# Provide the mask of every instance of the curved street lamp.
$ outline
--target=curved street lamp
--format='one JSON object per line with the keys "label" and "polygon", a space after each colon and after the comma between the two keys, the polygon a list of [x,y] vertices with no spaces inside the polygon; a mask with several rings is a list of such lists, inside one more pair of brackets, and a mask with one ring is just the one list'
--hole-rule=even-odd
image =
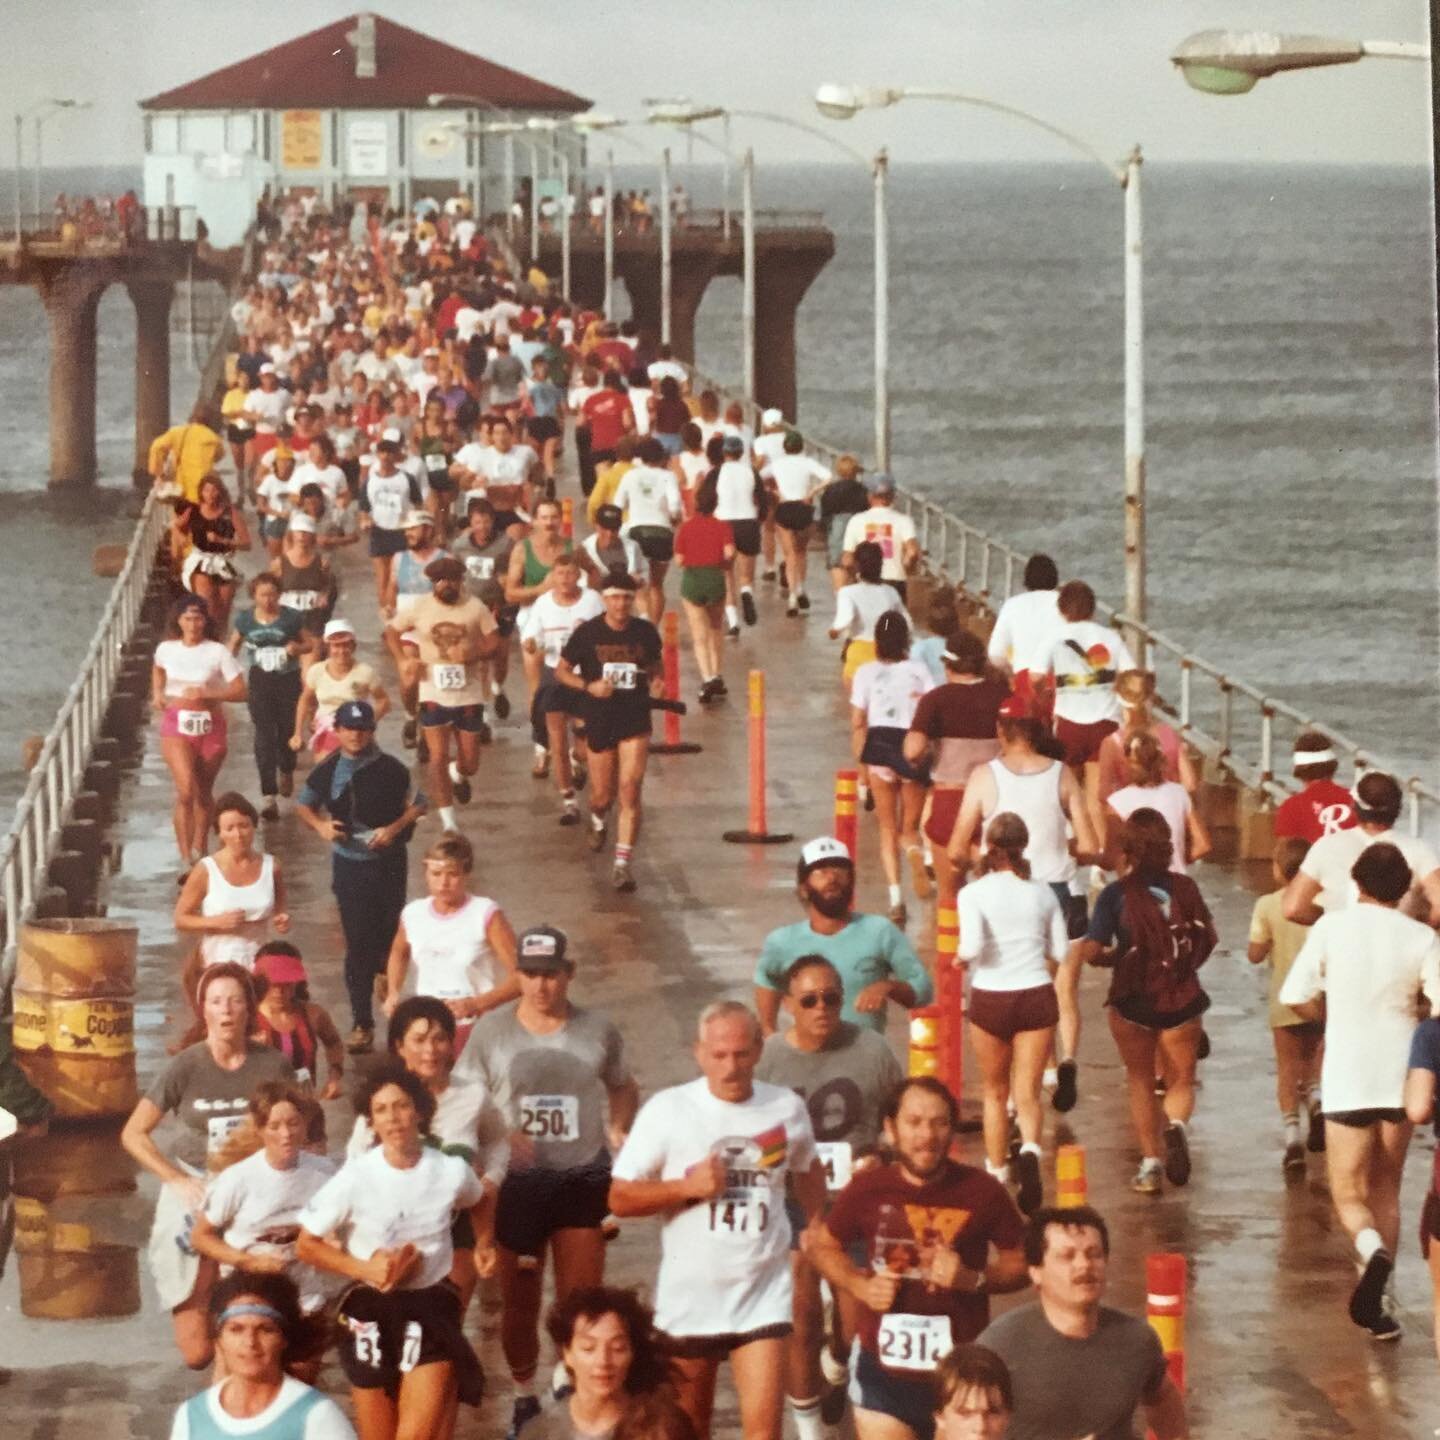
{"label": "curved street lamp", "polygon": [[[1100,166],[1124,191],[1124,431],[1125,459],[1124,553],[1126,585],[1125,614],[1139,625],[1146,619],[1143,244],[1140,177],[1141,149],[1136,144],[1122,166],[1111,162],[1085,140],[1027,111],[986,98],[958,92],[907,87],[866,88],[831,83],[820,86],[815,95],[816,108],[829,119],[852,119],[860,110],[886,108],[909,98],[960,104],[1003,115],[1040,129]],[[1143,666],[1145,646],[1142,632],[1132,628],[1132,651]]]}
{"label": "curved street lamp", "polygon": [[1417,42],[1375,41],[1308,35],[1280,34],[1258,31],[1215,29],[1193,34],[1177,46],[1170,58],[1190,87],[1207,94],[1228,95],[1248,93],[1262,79],[1286,71],[1312,69],[1357,62],[1365,57],[1422,60],[1430,59],[1430,47]]}

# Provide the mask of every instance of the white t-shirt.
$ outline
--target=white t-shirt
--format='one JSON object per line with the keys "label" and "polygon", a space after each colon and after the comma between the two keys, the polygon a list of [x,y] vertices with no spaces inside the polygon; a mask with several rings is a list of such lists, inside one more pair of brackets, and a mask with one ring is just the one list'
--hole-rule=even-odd
{"label": "white t-shirt", "polygon": [[1350,873],[1360,855],[1373,844],[1388,843],[1399,849],[1412,870],[1414,887],[1440,866],[1440,859],[1424,840],[1391,830],[1372,834],[1357,826],[1323,836],[1313,844],[1301,863],[1300,872],[1318,883],[1322,887],[1317,902],[1328,914],[1358,903],[1359,891]]}
{"label": "white t-shirt", "polygon": [[885,582],[872,583],[863,581],[845,585],[837,592],[835,617],[830,628],[842,638],[873,641],[875,625],[881,615],[893,610],[906,615],[903,603],[894,587]]}
{"label": "white t-shirt", "polygon": [[297,466],[292,476],[292,483],[297,497],[304,484],[317,484],[324,494],[327,508],[335,505],[347,486],[345,473],[338,465],[332,465],[322,468],[307,460]]}
{"label": "white t-shirt", "polygon": [[388,1162],[379,1145],[345,1164],[308,1203],[300,1215],[301,1228],[322,1237],[348,1223],[347,1253],[363,1262],[380,1249],[393,1249],[409,1242],[420,1252],[421,1260],[398,1288],[413,1290],[435,1285],[449,1273],[453,1259],[451,1225],[456,1212],[476,1206],[484,1193],[480,1180],[466,1160],[425,1146],[414,1166],[399,1170]]}
{"label": "white t-shirt", "polygon": [[257,387],[248,392],[245,403],[245,409],[257,418],[255,422],[257,433],[273,434],[281,424],[291,401],[290,393],[281,386],[269,392]]}
{"label": "white t-shirt", "polygon": [[1049,672],[1051,655],[1066,622],[1059,613],[1056,590],[1037,590],[1016,594],[1004,601],[997,616],[987,647],[988,658],[996,665],[1008,665],[1013,672],[1032,671],[1043,674]]}
{"label": "white t-shirt", "polygon": [[872,660],[860,666],[852,681],[851,706],[865,712],[867,725],[871,728],[909,728],[921,698],[933,685],[932,677],[923,662],[907,659],[894,662]]}
{"label": "white t-shirt", "polygon": [[763,472],[775,481],[780,502],[807,502],[812,491],[833,479],[832,472],[813,458],[804,454],[781,453],[768,462]]}
{"label": "white t-shirt", "polygon": [[536,454],[529,446],[517,444],[503,454],[493,447],[482,447],[476,457],[477,463],[473,466],[466,464],[492,485],[503,486],[521,486],[539,463]]}
{"label": "white t-shirt", "polygon": [[484,324],[483,313],[471,306],[466,305],[456,311],[454,319],[458,343],[467,344]]}
{"label": "white t-shirt", "polygon": [[308,1312],[320,1307],[338,1287],[339,1278],[317,1271],[295,1260],[300,1211],[337,1171],[335,1161],[302,1150],[291,1170],[273,1169],[263,1150],[225,1169],[211,1181],[202,1210],[230,1246],[250,1253],[277,1256],[288,1261],[287,1273],[300,1290],[302,1309]]}
{"label": "white t-shirt", "polygon": [[755,500],[755,472],[748,462],[740,460],[726,460],[718,469],[716,518],[727,521],[753,521],[759,519]]}
{"label": "white t-shirt", "polygon": [[1186,852],[1187,820],[1192,808],[1189,796],[1182,785],[1172,781],[1166,781],[1157,786],[1127,785],[1109,797],[1107,803],[1123,819],[1128,819],[1137,809],[1150,808],[1164,816],[1171,831],[1172,843],[1171,871],[1182,874],[1187,873]]}
{"label": "white t-shirt", "polygon": [[721,1198],[681,1208],[663,1220],[655,1305],[657,1326],[671,1337],[739,1334],[791,1321],[792,1285],[789,1259],[790,1226],[785,1211],[786,1177],[807,1172],[818,1163],[811,1123],[804,1102],[792,1090],[756,1081],[750,1099],[738,1104],[716,1098],[703,1078],[658,1092],[641,1109],[611,1171],[615,1180],[676,1180],[710,1155],[720,1155],[727,1163],[728,1186]]}
{"label": "white t-shirt", "polygon": [[559,602],[552,590],[542,593],[527,609],[525,620],[520,630],[520,641],[534,640],[544,658],[544,664],[552,669],[557,668],[563,647],[576,628],[585,621],[604,614],[604,604],[595,591],[587,588],[581,591],[576,602],[567,606]]}
{"label": "white t-shirt", "polygon": [[[437,1098],[436,1110],[431,1125],[431,1135],[450,1153],[464,1152],[464,1157],[472,1157],[473,1169],[498,1189],[506,1174],[510,1158],[509,1125],[487,1086],[479,1078],[459,1079],[453,1077]],[[347,1162],[368,1153],[376,1143],[368,1119],[358,1115],[344,1153]]]}
{"label": "white t-shirt", "polygon": [[178,639],[162,641],[156,648],[153,663],[165,673],[165,697],[177,700],[185,690],[231,683],[243,673],[238,661],[228,648],[217,641],[205,640],[191,646]]}
{"label": "white t-shirt", "polygon": [[777,431],[768,431],[755,438],[752,447],[753,454],[759,457],[759,467],[763,473],[769,469],[773,461],[784,454],[784,447],[787,431],[782,429]]}
{"label": "white t-shirt", "polygon": [[382,358],[372,351],[366,351],[356,363],[355,370],[364,375],[373,386],[380,386],[395,378],[397,374],[397,368],[394,358],[388,355]]}
{"label": "white t-shirt", "polygon": [[412,477],[404,469],[387,476],[372,470],[365,482],[365,494],[374,525],[381,530],[402,530],[405,515],[413,505]]}
{"label": "white t-shirt", "polygon": [[411,901],[402,909],[401,922],[412,953],[401,994],[431,996],[447,1000],[477,997],[495,988],[500,976],[488,939],[488,927],[500,909],[492,899],[470,894],[457,912],[441,915],[428,896]]}
{"label": "white t-shirt", "polygon": [[842,541],[843,552],[852,554],[861,542],[879,544],[883,556],[882,579],[900,581],[906,578],[903,556],[906,545],[917,537],[912,518],[891,506],[878,506],[857,513],[847,522]]}
{"label": "white t-shirt", "polygon": [[613,497],[613,503],[626,512],[627,525],[672,528],[683,512],[676,475],[667,469],[636,464],[625,473]]}
{"label": "white t-shirt", "polygon": [[1122,711],[1113,685],[1119,672],[1134,668],[1134,661],[1123,638],[1114,630],[1090,620],[1063,623],[1051,649],[1049,662],[1044,668],[1052,672],[1056,680],[1054,715],[1076,724],[1091,724],[1122,720]]}
{"label": "white t-shirt", "polygon": [[637,436],[646,436],[651,433],[653,421],[650,403],[652,398],[652,393],[649,386],[633,387],[628,391],[631,407],[635,420],[635,432]]}
{"label": "white t-shirt", "polygon": [[1440,1011],[1440,940],[1431,928],[1395,910],[1372,903],[1358,903],[1321,917],[1310,931],[1277,996],[1282,1004],[1291,1005],[1326,996],[1325,1048],[1320,1086],[1326,1112],[1401,1107],[1411,1036],[1418,1021],[1417,996],[1423,989],[1433,1012]]}
{"label": "white t-shirt", "polygon": [[[220,1396],[229,1381],[223,1381],[202,1393],[209,1424],[223,1435],[240,1437],[282,1434],[295,1440],[356,1440],[356,1433],[337,1404],[327,1396],[313,1403],[304,1418],[303,1428],[284,1427],[284,1417],[293,1406],[313,1389],[288,1374],[283,1379],[273,1402],[257,1415],[246,1419],[239,1419],[228,1415],[221,1406]],[[192,1440],[187,1401],[177,1409],[169,1440]]]}
{"label": "white t-shirt", "polygon": [[286,519],[291,513],[299,496],[294,472],[289,479],[282,479],[270,471],[256,487],[256,494],[266,502],[268,519]]}
{"label": "white t-shirt", "polygon": [[661,380],[667,377],[674,378],[679,385],[684,386],[688,378],[685,368],[681,363],[673,359],[667,360],[656,359],[647,368],[647,374],[653,387],[658,387]]}
{"label": "white t-shirt", "polygon": [[1049,884],[1022,878],[1007,871],[995,871],[961,887],[958,898],[959,934],[958,958],[971,964],[971,988],[992,991],[1018,991],[1052,983],[1048,960],[1058,963],[1064,958],[1068,944],[1066,925],[1059,904]]}

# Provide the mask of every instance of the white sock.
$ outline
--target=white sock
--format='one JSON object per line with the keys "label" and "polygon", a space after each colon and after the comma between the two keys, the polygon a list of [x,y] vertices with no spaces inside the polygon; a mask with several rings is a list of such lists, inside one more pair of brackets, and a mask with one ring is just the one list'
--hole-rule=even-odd
{"label": "white sock", "polygon": [[987,1159],[985,1163],[985,1167],[988,1174],[1003,1184],[1008,1184],[1010,1179],[1010,1168],[1008,1163],[997,1166]]}
{"label": "white sock", "polygon": [[458,762],[452,760],[449,764],[448,768],[450,778],[453,784],[461,784],[464,778],[458,766]]}
{"label": "white sock", "polygon": [[1382,1238],[1378,1231],[1371,1227],[1366,1227],[1355,1237],[1354,1246],[1362,1264],[1367,1264],[1374,1254],[1384,1248]]}
{"label": "white sock", "polygon": [[892,907],[902,904],[902,887],[899,885],[891,885],[888,887],[889,895],[889,902]]}
{"label": "white sock", "polygon": [[727,627],[737,627],[739,623],[739,616],[738,609],[734,606],[726,605],[725,610],[725,616]]}
{"label": "white sock", "polygon": [[1166,1128],[1177,1128],[1183,1133],[1187,1133],[1187,1127],[1185,1122],[1181,1120],[1166,1118]]}
{"label": "white sock", "polygon": [[741,595],[751,595],[753,599],[753,588],[748,585],[741,587]]}
{"label": "white sock", "polygon": [[1300,1140],[1300,1127],[1297,1115],[1290,1114],[1284,1117],[1284,1142],[1287,1147],[1299,1144]]}
{"label": "white sock", "polygon": [[454,806],[442,806],[438,808],[443,829],[458,831],[459,825]]}
{"label": "white sock", "polygon": [[788,1403],[795,1425],[798,1440],[825,1440],[827,1429],[821,1416],[818,1398],[803,1400],[797,1400],[792,1397]]}
{"label": "white sock", "polygon": [[605,828],[605,815],[592,811],[590,815],[590,823],[594,830],[598,832]]}
{"label": "white sock", "polygon": [[1042,1154],[1041,1146],[1035,1142],[1024,1142],[1021,1146],[1021,1152],[1034,1154],[1038,1159]]}

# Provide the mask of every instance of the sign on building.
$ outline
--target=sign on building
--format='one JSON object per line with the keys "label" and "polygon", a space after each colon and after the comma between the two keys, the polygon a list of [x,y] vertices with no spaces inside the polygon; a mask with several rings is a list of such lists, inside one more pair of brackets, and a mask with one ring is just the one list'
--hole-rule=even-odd
{"label": "sign on building", "polygon": [[322,113],[318,110],[288,110],[281,113],[281,170],[319,170],[324,166]]}
{"label": "sign on building", "polygon": [[386,120],[366,119],[350,119],[347,128],[347,161],[345,169],[348,177],[385,177],[388,173],[388,129]]}

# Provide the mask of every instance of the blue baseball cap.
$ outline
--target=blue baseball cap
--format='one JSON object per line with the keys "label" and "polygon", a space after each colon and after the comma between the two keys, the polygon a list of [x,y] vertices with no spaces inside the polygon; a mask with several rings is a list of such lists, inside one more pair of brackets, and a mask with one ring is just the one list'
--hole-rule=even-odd
{"label": "blue baseball cap", "polygon": [[866,483],[867,491],[872,494],[894,494],[896,489],[896,482],[890,474],[883,472],[877,472],[869,477]]}
{"label": "blue baseball cap", "polygon": [[362,700],[352,700],[341,703],[336,712],[334,724],[337,729],[347,729],[361,731],[374,731],[377,725],[374,709],[369,702]]}

